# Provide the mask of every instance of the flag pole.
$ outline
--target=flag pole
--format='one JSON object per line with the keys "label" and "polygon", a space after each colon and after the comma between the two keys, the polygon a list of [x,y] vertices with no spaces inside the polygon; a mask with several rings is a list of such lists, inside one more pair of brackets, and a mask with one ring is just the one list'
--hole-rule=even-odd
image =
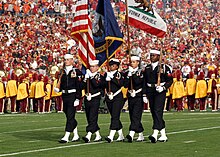
{"label": "flag pole", "polygon": [[[89,46],[88,43],[88,36],[87,38],[87,69],[90,69],[89,59],[88,46]],[[87,79],[87,93],[90,93],[90,87],[89,89],[90,86],[90,82],[89,81],[91,80]]]}
{"label": "flag pole", "polygon": [[[108,43],[108,38],[106,41],[106,50],[107,64],[107,70],[109,73],[110,68],[109,67],[109,56]],[[110,81],[108,81],[108,91],[106,92],[110,93],[111,91]]]}
{"label": "flag pole", "polygon": [[[126,16],[125,20],[127,28],[127,41],[128,45],[127,46],[127,50],[129,54],[129,62],[131,65],[131,53],[130,50],[131,52],[130,48],[131,50],[130,45],[130,35],[129,31],[130,33],[129,25],[128,10],[128,0],[125,0],[126,4]],[[131,90],[133,90],[133,84],[132,77],[131,75],[130,80]]]}

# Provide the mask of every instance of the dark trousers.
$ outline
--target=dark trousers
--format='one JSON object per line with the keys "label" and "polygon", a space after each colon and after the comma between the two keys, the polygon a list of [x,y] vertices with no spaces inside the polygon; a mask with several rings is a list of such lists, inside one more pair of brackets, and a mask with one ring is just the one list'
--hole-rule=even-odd
{"label": "dark trousers", "polygon": [[63,109],[62,105],[64,105],[62,103],[63,99],[62,101],[62,96],[59,96],[55,97],[55,105],[56,111],[62,111]]}
{"label": "dark trousers", "polygon": [[62,95],[63,103],[63,110],[66,116],[66,124],[65,131],[69,132],[73,132],[73,131],[76,127],[77,126],[77,122],[75,118],[76,108],[75,106],[74,108],[74,102],[76,98],[75,99],[75,95],[74,93],[72,94],[64,95],[64,94]]}
{"label": "dark trousers", "polygon": [[194,110],[195,98],[195,94],[191,95],[188,95],[187,98],[188,99],[187,103],[188,109],[193,110]]}
{"label": "dark trousers", "polygon": [[100,98],[92,98],[92,100],[88,101],[87,100],[85,96],[85,108],[86,116],[88,124],[86,128],[86,132],[89,132],[94,133],[98,130],[100,130],[99,126],[98,125],[98,112],[100,104]]}
{"label": "dark trousers", "polygon": [[160,131],[161,130],[164,128],[165,128],[165,121],[163,119],[163,111],[165,103],[166,96],[166,92],[164,91],[160,93],[159,93],[155,91],[156,92],[147,93],[147,98],[148,96],[150,108],[153,120],[153,125],[152,129],[155,129]]}
{"label": "dark trousers", "polygon": [[28,99],[26,98],[22,100],[20,100],[20,112],[25,113],[27,112],[27,109]]}
{"label": "dark trousers", "polygon": [[144,105],[142,97],[133,97],[135,98],[129,97],[128,100],[128,107],[130,119],[131,125],[130,123],[129,131],[131,131],[131,130],[136,132],[137,133],[143,132],[144,130],[144,129],[141,122],[142,115],[143,109],[143,103]]}
{"label": "dark trousers", "polygon": [[124,101],[123,97],[119,98],[114,98],[112,101],[108,102],[107,101],[107,106],[111,116],[111,119],[110,130],[118,130],[122,129],[122,124],[120,120],[120,117],[121,111],[124,105]]}
{"label": "dark trousers", "polygon": [[206,97],[202,98],[199,98],[200,110],[205,110],[206,106],[205,107],[206,103]]}
{"label": "dark trousers", "polygon": [[38,112],[38,106],[37,99],[33,98],[33,112]]}
{"label": "dark trousers", "polygon": [[16,110],[16,96],[12,96],[14,97],[10,97],[11,105],[11,112],[15,112]]}
{"label": "dark trousers", "polygon": [[4,98],[0,98],[0,113],[3,113],[4,111]]}

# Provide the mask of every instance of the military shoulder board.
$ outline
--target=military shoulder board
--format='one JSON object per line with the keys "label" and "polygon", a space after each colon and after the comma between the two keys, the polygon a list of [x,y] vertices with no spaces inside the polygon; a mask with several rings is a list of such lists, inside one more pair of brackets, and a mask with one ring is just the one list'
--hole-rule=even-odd
{"label": "military shoulder board", "polygon": [[143,73],[142,69],[138,69],[138,71],[136,73],[137,76],[141,78],[143,78]]}
{"label": "military shoulder board", "polygon": [[100,73],[98,73],[93,77],[90,79],[95,78],[96,80],[100,80]]}
{"label": "military shoulder board", "polygon": [[121,76],[120,72],[117,72],[116,75],[116,79],[121,79],[122,76]]}

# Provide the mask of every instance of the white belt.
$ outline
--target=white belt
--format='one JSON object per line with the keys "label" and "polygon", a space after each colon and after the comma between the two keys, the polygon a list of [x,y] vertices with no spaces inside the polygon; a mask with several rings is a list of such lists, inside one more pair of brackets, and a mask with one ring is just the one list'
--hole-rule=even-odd
{"label": "white belt", "polygon": [[62,90],[62,93],[67,94],[76,92],[76,89],[72,89],[68,90]]}
{"label": "white belt", "polygon": [[[136,94],[142,91],[142,88],[139,89],[135,91],[135,90],[132,90],[136,92],[134,93]],[[127,92],[131,93],[133,91],[130,90]]]}
{"label": "white belt", "polygon": [[[101,95],[100,94],[102,93],[100,92],[97,93],[93,94],[92,93],[91,98]],[[87,96],[87,95],[86,94],[86,96]]]}
{"label": "white belt", "polygon": [[[147,83],[147,86],[150,87],[157,87],[158,85],[157,84],[153,84]],[[161,85],[159,86],[164,86],[165,84],[165,82],[163,82],[159,84]]]}
{"label": "white belt", "polygon": [[122,90],[120,88],[118,91],[113,94],[113,98],[114,97],[119,94]]}

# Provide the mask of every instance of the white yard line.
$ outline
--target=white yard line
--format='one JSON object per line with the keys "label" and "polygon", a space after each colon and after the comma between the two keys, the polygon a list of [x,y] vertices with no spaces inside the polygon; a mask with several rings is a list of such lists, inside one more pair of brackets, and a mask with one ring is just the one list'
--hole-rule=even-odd
{"label": "white yard line", "polygon": [[[16,155],[25,154],[37,152],[41,152],[53,150],[68,148],[73,147],[85,146],[89,145],[93,145],[97,144],[106,143],[105,141],[102,141],[100,142],[85,143],[81,144],[69,145],[56,147],[48,148],[39,149],[26,151],[17,152],[4,154],[0,154],[0,157],[8,156],[12,156]],[[172,134],[186,133],[191,132],[201,131],[208,130],[216,129],[220,129],[220,126],[214,126],[216,127],[202,128],[189,130],[185,130],[173,132],[168,133],[166,133],[171,135]],[[191,142],[195,142],[193,141],[188,141],[188,143]]]}
{"label": "white yard line", "polygon": [[187,144],[188,143],[193,143],[197,141],[183,141],[185,142],[182,142]]}

